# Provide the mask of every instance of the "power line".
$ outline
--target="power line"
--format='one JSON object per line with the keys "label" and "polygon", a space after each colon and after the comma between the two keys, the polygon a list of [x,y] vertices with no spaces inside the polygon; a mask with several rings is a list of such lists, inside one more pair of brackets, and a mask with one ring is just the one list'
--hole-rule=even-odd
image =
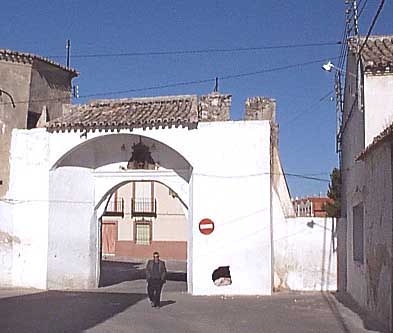
{"label": "power line", "polygon": [[[171,84],[159,85],[151,87],[140,88],[124,90],[120,91],[106,92],[90,94],[82,96],[80,96],[84,98],[89,97],[94,97],[104,95],[110,95],[127,93],[144,91],[160,89],[181,86],[192,85],[204,83],[215,82],[216,78],[210,78],[206,79],[192,81],[180,82]],[[317,63],[321,63],[323,61],[327,59],[325,58],[321,59],[300,63],[283,66],[266,69],[262,69],[257,71],[234,74],[223,76],[218,77],[219,80],[223,80],[236,79],[268,73],[286,70],[289,69],[306,66]]]}
{"label": "power line", "polygon": [[296,114],[292,118],[285,120],[284,118],[283,123],[292,123],[302,116],[303,116],[309,112],[310,112],[315,109],[315,107],[319,105],[320,103],[324,101],[334,93],[334,90],[331,90],[318,99],[318,101],[309,106],[307,109]]}
{"label": "power line", "polygon": [[253,177],[257,177],[265,175],[282,175],[290,177],[294,177],[309,180],[323,182],[329,182],[331,181],[325,178],[321,178],[307,175],[308,174],[285,173],[287,172],[279,173],[264,172],[262,173],[249,174],[239,175],[217,175],[211,174],[197,173],[194,175],[211,178],[231,179],[246,178]]}
{"label": "power line", "polygon": [[[365,39],[358,53],[360,55],[370,36],[376,22],[381,12],[384,5],[385,0],[381,0],[380,4],[370,26]],[[360,57],[359,58],[360,60]]]}
{"label": "power line", "polygon": [[330,182],[330,180],[322,178],[309,176],[299,174],[285,173],[283,174],[286,176],[295,177],[304,179],[308,180],[312,180],[322,182]]}
{"label": "power line", "polygon": [[[155,90],[184,86],[201,84],[206,83],[212,83],[216,81],[216,77],[212,78],[209,78],[198,80],[179,82],[157,85],[148,87],[136,88],[124,90],[101,92],[93,93],[79,96],[81,98],[85,98],[102,96],[115,95]],[[321,59],[319,59],[306,62],[293,64],[271,68],[263,69],[255,71],[235,74],[226,75],[218,77],[219,80],[226,80],[235,79],[269,73],[281,71],[295,68],[299,68],[326,61],[326,57]],[[15,104],[21,104],[43,102],[58,101],[62,100],[66,100],[69,98],[51,98],[49,99],[43,99],[35,100],[15,101]],[[0,103],[0,105],[7,105],[11,103],[5,102],[4,103]],[[337,59],[337,56],[330,59]]]}
{"label": "power line", "polygon": [[[221,53],[230,53],[241,52],[256,51],[271,50],[284,49],[305,48],[312,47],[329,46],[338,45],[342,44],[342,41],[328,41],[326,42],[322,42],[299,44],[291,44],[273,45],[257,47],[247,47],[225,48],[211,48],[205,49],[183,50],[176,50],[154,51],[130,52],[99,53],[93,54],[77,54],[72,56],[72,58],[92,58],[115,57],[123,57],[146,56],[154,56],[177,55],[196,55],[200,54]],[[48,58],[63,58],[65,55],[49,55]]]}
{"label": "power line", "polygon": [[358,17],[359,18],[360,18],[363,12],[368,1],[369,0],[366,0],[363,5],[359,12]]}

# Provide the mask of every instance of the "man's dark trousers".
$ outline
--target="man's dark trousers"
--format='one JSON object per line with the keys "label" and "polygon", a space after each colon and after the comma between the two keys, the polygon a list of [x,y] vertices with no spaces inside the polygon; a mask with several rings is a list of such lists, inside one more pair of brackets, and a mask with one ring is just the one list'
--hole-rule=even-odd
{"label": "man's dark trousers", "polygon": [[148,282],[148,288],[147,286],[148,292],[148,296],[154,307],[159,307],[160,305],[161,290],[162,290],[163,283],[161,280],[157,279],[150,279]]}

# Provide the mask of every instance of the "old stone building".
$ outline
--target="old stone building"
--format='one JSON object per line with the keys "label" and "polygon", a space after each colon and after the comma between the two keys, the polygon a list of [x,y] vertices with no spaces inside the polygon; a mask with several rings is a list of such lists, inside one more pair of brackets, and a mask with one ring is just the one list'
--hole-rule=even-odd
{"label": "old stone building", "polygon": [[[11,133],[13,129],[27,129],[45,125],[45,121],[54,119],[62,115],[62,105],[71,103],[71,80],[79,74],[76,71],[65,67],[46,58],[32,54],[13,51],[4,49],[0,49],[0,164],[0,197],[4,196],[8,190],[9,182],[9,155],[11,140]],[[42,117],[42,123],[39,124],[40,117]]]}

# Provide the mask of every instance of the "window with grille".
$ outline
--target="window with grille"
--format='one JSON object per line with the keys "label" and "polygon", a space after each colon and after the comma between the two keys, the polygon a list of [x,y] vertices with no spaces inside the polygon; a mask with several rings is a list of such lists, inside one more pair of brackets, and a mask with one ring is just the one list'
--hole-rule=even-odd
{"label": "window with grille", "polygon": [[139,245],[150,245],[151,241],[152,230],[151,229],[151,223],[150,221],[146,221],[142,220],[144,221],[136,221],[135,224],[135,243]]}

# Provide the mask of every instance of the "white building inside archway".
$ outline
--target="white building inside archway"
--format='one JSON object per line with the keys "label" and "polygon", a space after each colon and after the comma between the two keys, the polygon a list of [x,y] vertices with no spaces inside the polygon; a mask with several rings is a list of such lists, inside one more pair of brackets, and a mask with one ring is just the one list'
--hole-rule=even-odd
{"label": "white building inside archway", "polygon": [[[99,101],[89,104],[70,107],[64,110],[62,117],[50,121],[45,128],[13,131],[10,162],[10,183],[8,192],[0,204],[0,222],[12,227],[11,249],[0,274],[0,284],[48,289],[57,288],[89,288],[97,286],[99,277],[100,239],[100,218],[111,195],[124,184],[139,181],[159,182],[172,190],[187,207],[187,227],[188,291],[196,295],[233,294],[271,294],[273,287],[273,258],[272,229],[273,215],[290,215],[293,210],[279,160],[277,146],[277,126],[275,122],[275,101],[264,98],[249,99],[246,103],[246,121],[229,121],[230,96],[214,93],[206,96],[178,96]],[[134,148],[140,141],[148,148],[155,166],[149,168],[131,168],[130,162]],[[232,285],[217,287],[212,280],[212,272],[220,266],[230,266]],[[214,231],[207,236],[199,231],[199,222],[207,217],[214,222]]]}

